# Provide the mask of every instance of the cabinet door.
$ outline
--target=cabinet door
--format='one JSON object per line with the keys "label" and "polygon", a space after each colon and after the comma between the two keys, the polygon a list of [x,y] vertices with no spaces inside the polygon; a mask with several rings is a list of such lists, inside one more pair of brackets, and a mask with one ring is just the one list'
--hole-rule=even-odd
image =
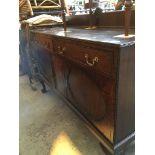
{"label": "cabinet door", "polygon": [[93,75],[88,74],[86,71],[74,66],[75,67],[71,67],[69,73],[67,81],[67,85],[68,87],[67,92],[67,96],[70,101],[83,113],[87,116],[95,120],[103,118],[106,110],[106,106],[104,96],[103,96],[101,88],[98,85],[97,81],[94,80],[92,76]]}
{"label": "cabinet door", "polygon": [[69,67],[68,75],[66,76],[67,80],[67,93],[66,98],[92,123],[93,123],[98,130],[112,142],[113,142],[114,120],[114,103],[115,97],[114,99],[115,93],[115,81],[109,78],[99,75],[95,74],[92,72],[90,72],[83,68],[73,64],[70,64]]}
{"label": "cabinet door", "polygon": [[52,72],[51,55],[49,51],[38,44],[36,42],[35,46],[35,50],[34,55],[36,59],[39,66],[39,69],[40,73],[44,78],[50,85],[53,85],[53,76]]}

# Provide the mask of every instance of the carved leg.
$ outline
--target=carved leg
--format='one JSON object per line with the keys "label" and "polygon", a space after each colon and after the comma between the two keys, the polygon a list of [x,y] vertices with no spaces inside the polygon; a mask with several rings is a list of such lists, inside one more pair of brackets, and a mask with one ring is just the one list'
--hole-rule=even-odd
{"label": "carved leg", "polygon": [[43,88],[41,89],[42,93],[46,93],[47,91],[46,86],[43,80],[40,80],[40,82]]}

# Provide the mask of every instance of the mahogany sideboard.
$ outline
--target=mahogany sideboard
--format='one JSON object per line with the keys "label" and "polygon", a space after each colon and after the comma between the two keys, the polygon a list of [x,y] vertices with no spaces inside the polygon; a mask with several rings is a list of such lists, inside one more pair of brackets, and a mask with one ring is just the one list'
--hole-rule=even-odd
{"label": "mahogany sideboard", "polygon": [[134,36],[123,37],[124,29],[100,28],[93,30],[89,30],[82,27],[69,27],[65,33],[61,27],[55,27],[53,28],[39,28],[30,31],[30,48],[32,56],[37,60],[39,67],[40,74],[43,80],[49,85],[51,89],[55,90],[62,98],[84,121],[89,129],[95,134],[107,155],[110,154],[114,155],[123,154],[124,148],[134,139],[135,121],[135,101],[134,96],[135,84],[135,51],[134,30],[130,30],[130,34]]}

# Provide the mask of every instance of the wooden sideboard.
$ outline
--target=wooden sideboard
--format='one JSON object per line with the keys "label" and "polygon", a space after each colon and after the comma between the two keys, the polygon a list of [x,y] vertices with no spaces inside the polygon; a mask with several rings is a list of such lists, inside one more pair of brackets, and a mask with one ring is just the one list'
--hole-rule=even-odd
{"label": "wooden sideboard", "polygon": [[47,28],[35,29],[30,31],[30,49],[32,55],[38,63],[41,76],[46,83],[59,94],[62,98],[84,121],[88,127],[95,135],[105,150],[107,154],[123,154],[123,151],[127,144],[131,142],[134,138],[135,122],[135,114],[134,107],[135,109],[134,92],[135,88],[134,84],[135,72],[135,64],[134,31],[130,29],[131,38],[130,36],[125,38],[123,35],[123,29],[115,29],[101,28],[94,30],[88,30],[83,27],[69,27],[65,33],[61,27],[56,27],[54,28]]}

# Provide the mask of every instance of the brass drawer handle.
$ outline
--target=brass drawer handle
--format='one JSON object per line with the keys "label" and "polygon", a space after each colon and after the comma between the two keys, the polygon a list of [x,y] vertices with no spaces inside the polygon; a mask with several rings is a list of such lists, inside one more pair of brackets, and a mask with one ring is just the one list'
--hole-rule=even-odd
{"label": "brass drawer handle", "polygon": [[61,48],[60,46],[57,47],[59,51]]}
{"label": "brass drawer handle", "polygon": [[64,46],[61,51],[61,47],[59,46],[58,46],[58,54],[63,55],[66,49]]}
{"label": "brass drawer handle", "polygon": [[65,53],[63,51],[59,51],[58,54],[63,55]]}
{"label": "brass drawer handle", "polygon": [[65,46],[64,48],[63,46],[62,51],[65,52],[66,50]]}
{"label": "brass drawer handle", "polygon": [[91,67],[95,65],[95,63],[98,63],[98,57],[94,57],[92,60],[92,64],[91,62],[89,62],[88,54],[85,54],[86,63],[90,66],[91,66]]}

